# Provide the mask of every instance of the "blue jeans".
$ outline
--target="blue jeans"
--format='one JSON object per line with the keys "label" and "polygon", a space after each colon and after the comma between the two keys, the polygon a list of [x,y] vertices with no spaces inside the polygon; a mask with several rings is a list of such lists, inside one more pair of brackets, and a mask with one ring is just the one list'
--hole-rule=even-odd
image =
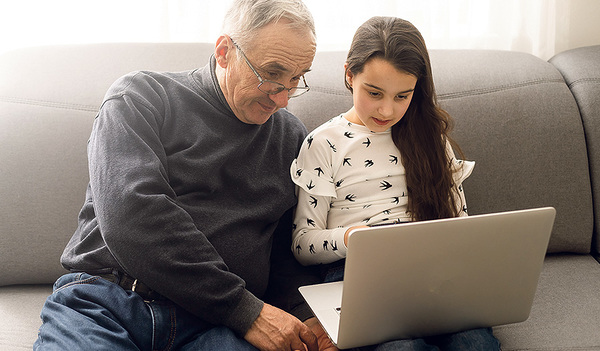
{"label": "blue jeans", "polygon": [[33,351],[52,350],[184,350],[241,350],[256,351],[256,349],[229,329],[224,327],[213,327],[169,301],[145,301],[138,295],[102,278],[84,273],[71,273],[60,277],[55,284],[53,294],[47,298],[41,313],[43,323],[39,331],[38,338],[33,347]]}
{"label": "blue jeans", "polygon": [[[470,330],[456,333],[417,339],[403,340],[393,341],[367,347],[362,347],[355,350],[361,351],[437,351],[441,350],[474,351],[491,351],[500,350],[500,343],[494,336],[491,328],[481,328]],[[324,282],[343,281],[344,273],[344,265],[340,264],[330,267],[325,274]]]}

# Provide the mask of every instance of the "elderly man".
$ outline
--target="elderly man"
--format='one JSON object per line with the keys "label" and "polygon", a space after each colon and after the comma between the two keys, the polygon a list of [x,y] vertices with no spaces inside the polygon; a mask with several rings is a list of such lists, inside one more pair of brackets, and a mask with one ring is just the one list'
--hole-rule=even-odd
{"label": "elderly man", "polygon": [[[294,289],[300,284],[317,281],[305,272],[296,272],[297,264],[289,260],[290,215],[295,202],[294,187],[287,170],[307,132],[301,122],[285,110],[289,98],[296,97],[309,90],[303,75],[309,70],[316,50],[314,24],[310,13],[300,0],[239,0],[233,4],[225,19],[223,35],[217,40],[214,53],[207,67],[184,73],[134,72],[116,81],[108,92],[95,121],[88,148],[90,179],[77,230],[64,251],[61,262],[71,273],[59,278],[42,311],[43,322],[34,350],[156,350],[317,350],[317,340],[326,341],[322,331]],[[265,296],[274,296],[290,314],[265,302]]]}

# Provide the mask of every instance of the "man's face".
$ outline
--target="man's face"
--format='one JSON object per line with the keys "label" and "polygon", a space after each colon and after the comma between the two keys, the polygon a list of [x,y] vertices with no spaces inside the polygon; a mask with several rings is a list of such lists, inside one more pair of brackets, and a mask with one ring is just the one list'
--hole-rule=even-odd
{"label": "man's face", "polygon": [[[300,81],[301,76],[309,70],[316,51],[316,45],[313,37],[309,31],[294,29],[288,27],[283,20],[277,23],[270,24],[260,29],[255,37],[250,43],[240,47],[244,52],[248,60],[264,80],[269,80],[283,84],[287,88],[297,86]],[[288,106],[288,94],[287,89],[275,95],[268,95],[257,88],[259,80],[243,58],[241,53],[236,51],[235,47],[230,41],[224,75],[220,76],[219,81],[225,97],[230,107],[240,121],[250,124],[263,124],[279,109]]]}

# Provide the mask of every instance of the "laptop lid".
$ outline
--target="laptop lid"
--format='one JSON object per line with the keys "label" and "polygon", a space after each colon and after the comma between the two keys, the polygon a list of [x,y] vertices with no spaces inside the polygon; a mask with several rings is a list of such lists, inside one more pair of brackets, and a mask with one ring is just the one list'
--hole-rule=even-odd
{"label": "laptop lid", "polygon": [[[390,340],[422,337],[524,321],[529,316],[555,217],[555,208],[534,209],[367,228],[353,231],[349,239],[343,288],[341,284],[320,284],[309,289],[299,289],[336,345],[341,349],[381,343]],[[324,319],[338,316],[339,325]],[[330,289],[327,293],[311,290],[314,289]],[[327,297],[335,301],[326,302],[322,300]],[[342,306],[338,315],[335,309]]]}

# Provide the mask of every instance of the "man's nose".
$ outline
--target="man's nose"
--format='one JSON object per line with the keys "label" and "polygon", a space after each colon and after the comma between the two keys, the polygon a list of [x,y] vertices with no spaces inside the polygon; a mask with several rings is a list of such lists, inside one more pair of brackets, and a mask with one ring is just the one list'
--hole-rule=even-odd
{"label": "man's nose", "polygon": [[283,108],[287,107],[289,100],[288,93],[287,89],[282,91],[276,94],[272,94],[268,97],[276,104],[278,108]]}

